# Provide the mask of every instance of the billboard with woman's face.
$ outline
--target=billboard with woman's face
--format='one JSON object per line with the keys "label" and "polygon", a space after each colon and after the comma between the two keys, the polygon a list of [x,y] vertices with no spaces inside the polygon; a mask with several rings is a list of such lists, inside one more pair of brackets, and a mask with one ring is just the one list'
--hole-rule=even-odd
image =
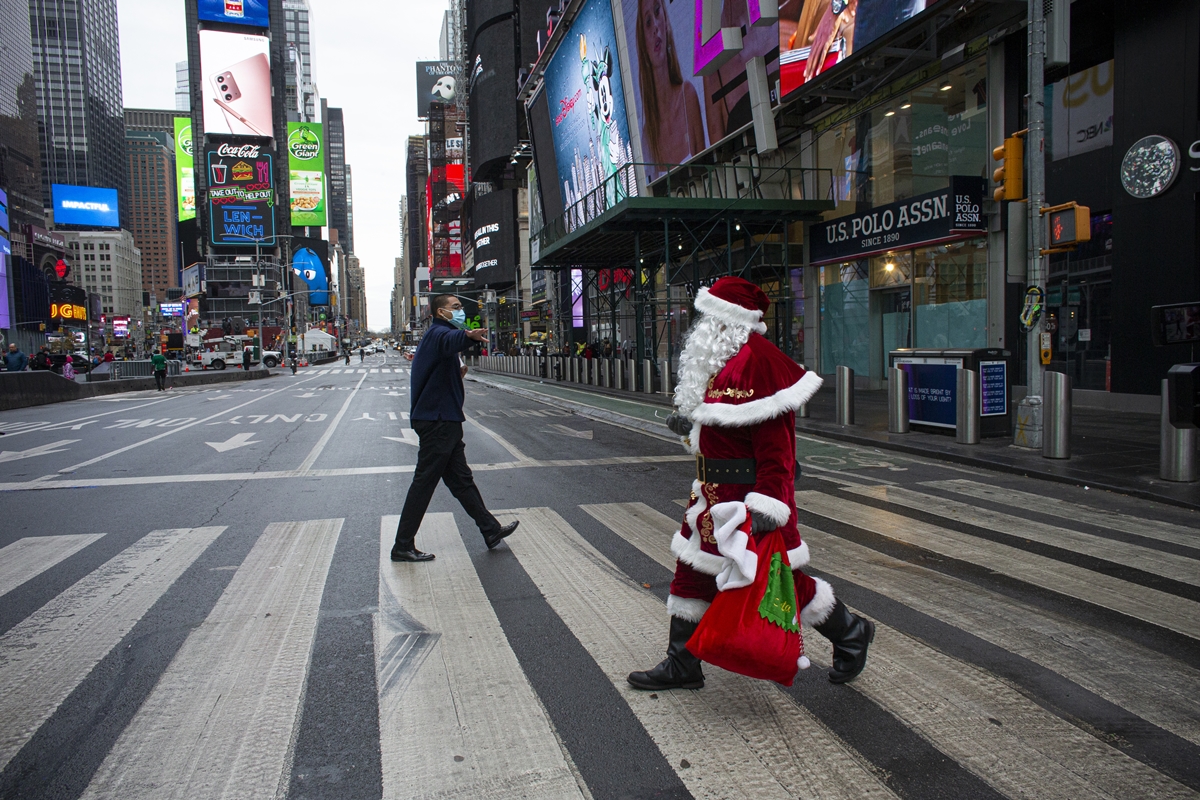
{"label": "billboard with woman's face", "polygon": [[[767,60],[768,85],[774,86],[779,60],[771,57],[778,46],[779,33],[777,24],[751,25],[747,0],[724,0],[720,27],[743,30],[741,50],[705,76],[700,76],[695,50],[698,39],[698,0],[620,0],[636,110],[641,127],[642,160],[661,165],[682,164],[753,123],[745,71],[749,59],[762,56]],[[667,170],[647,167],[646,180],[652,181]]]}

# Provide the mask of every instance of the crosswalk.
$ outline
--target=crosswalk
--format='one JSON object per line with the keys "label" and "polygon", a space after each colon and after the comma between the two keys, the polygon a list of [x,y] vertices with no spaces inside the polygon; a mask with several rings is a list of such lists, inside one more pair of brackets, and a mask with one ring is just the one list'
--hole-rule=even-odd
{"label": "crosswalk", "polygon": [[307,375],[313,376],[339,374],[409,374],[411,373],[411,369],[405,368],[354,368],[341,368],[323,369],[306,372]]}
{"label": "crosswalk", "polygon": [[[868,669],[851,685],[833,688],[819,674],[829,663],[828,643],[806,628],[806,649],[815,666],[788,689],[709,668],[702,692],[634,692],[623,677],[662,658],[666,626],[664,602],[679,511],[636,501],[506,509],[496,515],[523,525],[492,553],[450,513],[428,513],[417,543],[438,556],[429,564],[393,564],[387,556],[398,518],[382,515],[377,529],[355,531],[344,518],[268,523],[225,569],[230,576],[155,674],[135,676],[149,687],[76,784],[83,798],[229,798],[290,796],[304,726],[322,726],[305,701],[311,674],[338,668],[318,653],[330,576],[362,540],[378,573],[377,604],[371,609],[375,686],[345,686],[378,716],[378,739],[344,743],[349,757],[378,762],[378,795],[387,798],[582,798],[644,794],[651,773],[660,795],[700,798],[870,798],[952,796],[957,792],[1008,798],[1199,797],[1200,770],[1200,529],[962,479],[896,486],[837,479],[807,482],[795,495],[813,566],[878,627]],[[153,608],[193,590],[186,576],[235,532],[221,525],[149,531],[0,633],[0,795],[53,796],[36,774],[48,727],[83,740],[93,719],[80,711],[82,686],[98,683]],[[98,533],[21,538],[0,549],[0,597],[52,576],[110,539]],[[612,764],[630,769],[625,786]]]}

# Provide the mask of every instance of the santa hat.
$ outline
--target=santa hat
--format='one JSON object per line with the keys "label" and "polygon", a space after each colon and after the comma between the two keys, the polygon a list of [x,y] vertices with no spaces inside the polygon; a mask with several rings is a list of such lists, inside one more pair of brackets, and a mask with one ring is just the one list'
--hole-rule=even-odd
{"label": "santa hat", "polygon": [[740,277],[727,276],[721,278],[711,287],[701,289],[696,297],[695,306],[698,311],[730,324],[746,326],[757,329],[761,326],[762,317],[770,305],[770,300],[758,286]]}

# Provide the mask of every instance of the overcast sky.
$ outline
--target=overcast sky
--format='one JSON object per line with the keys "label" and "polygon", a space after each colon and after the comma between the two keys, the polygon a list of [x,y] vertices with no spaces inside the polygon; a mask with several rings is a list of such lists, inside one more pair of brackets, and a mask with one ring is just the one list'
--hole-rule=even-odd
{"label": "overcast sky", "polygon": [[[390,325],[390,304],[394,259],[400,254],[399,201],[404,192],[404,149],[407,136],[425,132],[415,113],[415,61],[437,59],[441,18],[448,4],[443,0],[309,0],[313,11],[314,73],[320,94],[331,106],[344,108],[346,131],[346,159],[353,168],[355,250],[366,272],[369,325],[378,330]],[[174,109],[175,63],[186,59],[184,0],[118,0],[124,103],[126,107]]]}

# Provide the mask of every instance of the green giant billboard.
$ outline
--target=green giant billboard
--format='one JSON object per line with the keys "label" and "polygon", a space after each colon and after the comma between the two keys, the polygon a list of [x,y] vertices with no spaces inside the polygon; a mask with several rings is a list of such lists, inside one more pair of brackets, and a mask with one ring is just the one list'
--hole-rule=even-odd
{"label": "green giant billboard", "polygon": [[295,226],[323,226],[327,224],[326,208],[327,200],[324,171],[323,124],[302,122],[288,122],[288,157],[289,161],[291,224]]}
{"label": "green giant billboard", "polygon": [[178,209],[178,220],[183,221],[195,218],[196,214],[194,168],[194,148],[191,119],[177,116],[174,120],[177,195]]}

